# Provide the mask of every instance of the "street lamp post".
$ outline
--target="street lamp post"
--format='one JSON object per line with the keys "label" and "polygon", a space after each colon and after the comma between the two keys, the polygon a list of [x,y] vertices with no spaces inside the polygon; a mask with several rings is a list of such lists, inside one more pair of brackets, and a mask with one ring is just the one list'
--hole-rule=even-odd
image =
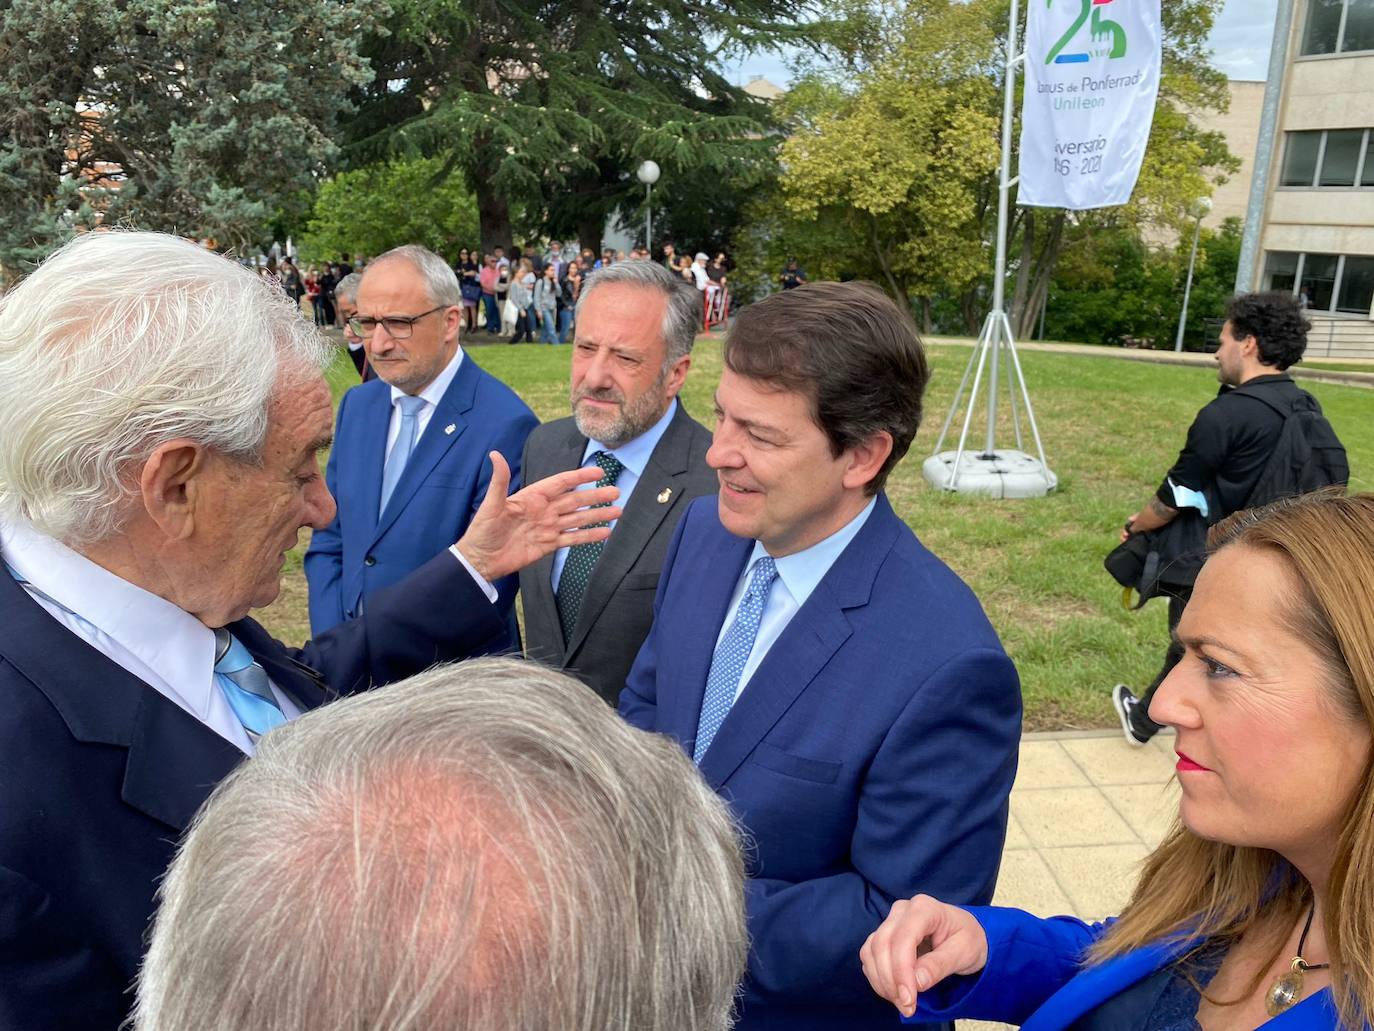
{"label": "street lamp post", "polygon": [[646,185],[646,208],[645,217],[646,223],[645,246],[652,259],[651,230],[651,197],[652,185],[660,178],[660,167],[653,160],[645,160],[637,170],[637,178]]}
{"label": "street lamp post", "polygon": [[1196,218],[1195,229],[1185,285],[1185,289],[1174,349],[1177,353],[1182,351],[1192,283],[1200,233],[1201,221],[1212,208],[1212,201],[1206,197],[1199,197],[1192,207],[1191,212]]}

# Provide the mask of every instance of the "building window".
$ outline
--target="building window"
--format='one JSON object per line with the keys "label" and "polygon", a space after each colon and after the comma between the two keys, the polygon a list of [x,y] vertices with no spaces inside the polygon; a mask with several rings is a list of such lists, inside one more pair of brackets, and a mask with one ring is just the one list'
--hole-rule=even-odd
{"label": "building window", "polygon": [[1265,289],[1292,293],[1300,297],[1306,309],[1319,313],[1354,315],[1370,318],[1374,298],[1374,256],[1342,255],[1271,251],[1267,253],[1263,283]]}
{"label": "building window", "polygon": [[1366,187],[1374,185],[1374,146],[1370,143],[1374,131],[1366,129],[1341,129],[1288,132],[1279,185],[1292,188],[1311,187],[1340,188]]}
{"label": "building window", "polygon": [[1374,0],[1309,0],[1301,47],[1301,55],[1319,55],[1374,50]]}
{"label": "building window", "polygon": [[1374,301],[1374,256],[1348,256],[1344,257],[1344,264],[1336,306],[1337,312],[1366,315],[1370,313],[1371,305]]}

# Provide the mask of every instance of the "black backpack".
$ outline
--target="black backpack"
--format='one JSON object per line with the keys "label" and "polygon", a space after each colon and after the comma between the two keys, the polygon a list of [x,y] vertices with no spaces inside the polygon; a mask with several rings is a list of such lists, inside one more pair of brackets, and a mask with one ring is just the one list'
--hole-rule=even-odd
{"label": "black backpack", "polygon": [[1260,401],[1283,418],[1283,424],[1276,444],[1245,504],[1244,508],[1255,508],[1283,498],[1300,495],[1331,486],[1345,487],[1350,476],[1345,450],[1315,398],[1301,390],[1296,398],[1279,400],[1266,395],[1266,390],[1240,386],[1232,392]]}

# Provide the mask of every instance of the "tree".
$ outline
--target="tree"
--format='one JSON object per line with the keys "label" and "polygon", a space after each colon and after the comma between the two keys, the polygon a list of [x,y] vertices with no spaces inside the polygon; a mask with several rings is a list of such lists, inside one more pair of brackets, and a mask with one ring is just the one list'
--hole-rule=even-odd
{"label": "tree", "polygon": [[[638,209],[643,192],[632,171],[645,158],[659,162],[667,181],[696,172],[722,178],[770,161],[775,144],[768,107],[730,83],[718,69],[722,53],[812,39],[821,29],[809,20],[812,0],[660,0],[651,4],[620,0],[605,4],[576,0],[395,0],[384,30],[363,47],[378,74],[373,83],[354,91],[359,111],[348,127],[349,154],[356,163],[391,154],[442,158],[441,175],[459,174],[477,199],[483,248],[511,242],[513,228],[577,236],[584,246],[599,246],[602,227],[611,211]],[[525,226],[512,226],[512,202],[528,212]]]}
{"label": "tree", "polygon": [[286,6],[263,0],[134,0],[99,5],[72,0],[15,0],[0,6],[0,184],[5,198],[0,235],[0,262],[12,275],[22,263],[39,257],[71,232],[100,221],[216,238],[239,247],[255,241],[263,223],[311,189],[335,153],[331,139],[348,90],[371,78],[355,40],[374,24],[382,0],[302,0]]}
{"label": "tree", "polygon": [[994,88],[987,76],[994,38],[987,20],[997,5],[991,0],[913,0],[888,27],[884,60],[862,72],[852,93],[817,78],[793,92],[789,109],[797,128],[782,149],[781,198],[789,214],[803,222],[821,219],[845,227],[854,244],[846,249],[859,274],[876,281],[904,304],[914,298],[924,314],[937,291],[966,289],[984,273],[987,247],[978,229],[978,191],[997,163],[997,120],[989,114]]}
{"label": "tree", "polygon": [[[858,26],[846,69],[810,75],[795,86],[784,110],[793,135],[784,149],[779,198],[755,205],[751,237],[765,239],[760,256],[776,265],[780,240],[815,274],[861,276],[883,283],[895,296],[911,300],[927,326],[976,334],[990,300],[999,188],[998,160],[1008,0],[911,0],[895,12],[852,0],[869,17],[848,19]],[[1219,133],[1200,130],[1191,113],[1224,108],[1228,102],[1225,77],[1209,64],[1206,41],[1219,0],[1174,0],[1163,7],[1163,61],[1160,97],[1139,181],[1128,206],[1083,213],[1016,207],[1014,187],[1008,241],[1008,309],[1016,336],[1028,337],[1045,302],[1059,257],[1072,242],[1119,230],[1138,242],[1144,227],[1190,231],[1189,207],[1238,166]],[[903,259],[914,275],[897,275]],[[808,227],[824,250],[807,242]],[[788,216],[779,218],[776,204],[785,204]],[[1013,125],[1013,147],[1019,140],[1019,125]]]}
{"label": "tree", "polygon": [[421,244],[453,261],[462,246],[477,246],[478,224],[475,199],[455,176],[435,185],[442,163],[440,159],[393,160],[338,174],[321,185],[300,249],[307,260],[326,260],[345,254],[376,255],[407,242]]}

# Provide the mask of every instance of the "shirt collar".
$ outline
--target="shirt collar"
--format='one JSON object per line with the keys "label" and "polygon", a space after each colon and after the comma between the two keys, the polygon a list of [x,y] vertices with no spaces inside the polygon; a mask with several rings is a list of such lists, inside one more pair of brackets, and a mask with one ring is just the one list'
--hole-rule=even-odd
{"label": "shirt collar", "polygon": [[[464,351],[460,345],[456,350],[454,356],[438,376],[417,395],[430,406],[436,406],[447,391],[458,371],[464,358]],[[406,396],[404,390],[391,386],[391,403],[393,407],[398,398]]]}
{"label": "shirt collar", "polygon": [[[826,538],[803,550],[774,560],[779,577],[799,607],[803,605],[841,554],[863,527],[876,506],[876,495],[850,522]],[[757,560],[768,554],[761,541],[756,541],[745,570],[751,570]]]}
{"label": "shirt collar", "polygon": [[658,421],[646,431],[627,443],[617,448],[612,448],[598,441],[589,439],[585,448],[582,461],[584,466],[592,455],[599,451],[605,451],[614,455],[626,469],[630,470],[636,477],[642,477],[649,460],[676,413],[678,401],[674,398]]}
{"label": "shirt collar", "polygon": [[208,716],[213,680],[215,644],[213,631],[189,613],[169,601],[119,577],[22,520],[0,520],[0,540],[5,559],[23,579],[118,643],[159,677],[204,722]]}

